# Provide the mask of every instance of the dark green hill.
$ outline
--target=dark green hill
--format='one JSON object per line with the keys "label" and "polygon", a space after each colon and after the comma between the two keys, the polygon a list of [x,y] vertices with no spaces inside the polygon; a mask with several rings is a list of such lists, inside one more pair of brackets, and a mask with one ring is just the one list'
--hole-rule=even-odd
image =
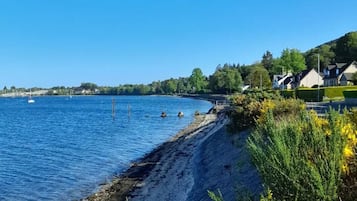
{"label": "dark green hill", "polygon": [[309,50],[305,52],[304,56],[307,64],[308,68],[317,68],[317,54],[321,55],[320,56],[321,67],[324,67],[331,63],[339,62],[340,63],[347,63],[357,59],[357,31],[346,33],[346,34],[337,39],[327,42]]}

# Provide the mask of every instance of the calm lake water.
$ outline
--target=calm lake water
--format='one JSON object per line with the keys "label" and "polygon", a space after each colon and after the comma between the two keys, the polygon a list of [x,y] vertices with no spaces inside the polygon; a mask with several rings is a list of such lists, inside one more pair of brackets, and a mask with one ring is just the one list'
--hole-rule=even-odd
{"label": "calm lake water", "polygon": [[[194,111],[207,112],[212,105],[205,101],[181,98],[156,96],[125,96],[109,97],[99,96],[77,97],[72,98],[66,97],[35,97],[35,104],[28,104],[26,98],[0,98],[0,200],[77,200],[91,194],[103,182],[110,181],[113,176],[128,168],[131,161],[139,158],[174,135],[193,121]],[[115,99],[116,119],[112,119],[112,98]],[[160,115],[162,111],[166,111],[169,117],[162,119]],[[182,118],[176,117],[180,110],[186,115]],[[130,105],[130,118],[128,114],[128,105]]]}

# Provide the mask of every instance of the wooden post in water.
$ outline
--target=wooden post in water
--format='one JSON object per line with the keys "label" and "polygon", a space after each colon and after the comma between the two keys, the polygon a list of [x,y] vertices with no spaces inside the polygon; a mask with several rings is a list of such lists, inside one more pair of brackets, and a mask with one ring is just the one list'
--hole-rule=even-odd
{"label": "wooden post in water", "polygon": [[115,118],[115,100],[113,97],[112,102],[112,117],[114,121]]}

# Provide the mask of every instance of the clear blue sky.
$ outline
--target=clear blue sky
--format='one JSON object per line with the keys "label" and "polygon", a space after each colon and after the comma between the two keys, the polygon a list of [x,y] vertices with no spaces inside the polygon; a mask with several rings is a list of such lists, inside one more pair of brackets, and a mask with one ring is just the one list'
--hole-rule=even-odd
{"label": "clear blue sky", "polygon": [[148,0],[0,0],[0,89],[4,86],[29,87],[79,86],[81,82],[94,82],[101,86],[106,85],[115,86],[126,83],[139,84],[148,84],[152,81],[189,76],[195,67],[200,67],[205,75],[211,75],[218,64],[229,63],[251,64],[261,59],[266,50],[272,51],[274,57],[278,57],[284,48],[295,48],[305,51],[320,44],[337,38],[348,32],[357,30],[356,0],[298,0],[284,1],[273,0],[269,1],[261,0]]}

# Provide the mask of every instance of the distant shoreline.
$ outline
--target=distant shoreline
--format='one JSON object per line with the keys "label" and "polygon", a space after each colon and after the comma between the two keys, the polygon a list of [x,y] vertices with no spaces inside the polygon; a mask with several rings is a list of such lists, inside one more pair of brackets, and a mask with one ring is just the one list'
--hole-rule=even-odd
{"label": "distant shoreline", "polygon": [[2,94],[1,93],[0,97],[26,97],[30,95],[35,96],[46,96],[48,92],[48,90],[37,90],[39,91],[29,92],[13,92]]}

